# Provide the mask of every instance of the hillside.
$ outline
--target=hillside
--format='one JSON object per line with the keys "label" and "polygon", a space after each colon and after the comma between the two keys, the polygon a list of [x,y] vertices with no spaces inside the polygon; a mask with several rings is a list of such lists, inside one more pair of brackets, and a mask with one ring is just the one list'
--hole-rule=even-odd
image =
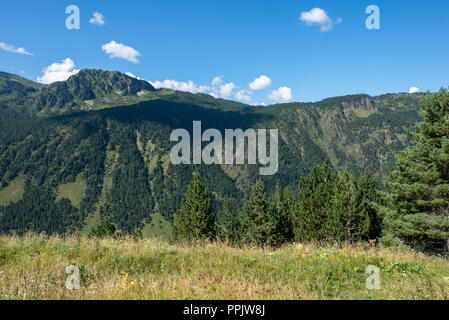
{"label": "hillside", "polygon": [[[30,230],[37,232],[62,233],[78,230],[85,232],[101,220],[112,220],[124,231],[131,231],[136,225],[147,230],[147,235],[158,234],[167,229],[160,216],[169,221],[178,207],[193,172],[199,172],[214,196],[214,204],[217,209],[224,199],[231,199],[234,207],[240,205],[244,195],[259,177],[259,165],[228,166],[175,166],[170,163],[169,154],[173,144],[169,139],[171,131],[180,127],[192,131],[192,121],[201,120],[204,128],[229,129],[266,128],[279,130],[279,174],[263,178],[269,192],[278,183],[296,190],[300,176],[327,158],[336,169],[348,168],[359,176],[367,167],[380,179],[392,170],[394,154],[408,145],[409,139],[406,133],[420,118],[422,94],[391,94],[374,97],[359,95],[332,98],[315,103],[294,103],[260,107],[254,107],[201,94],[192,94],[164,89],[156,90],[148,83],[119,73],[96,70],[83,70],[66,81],[43,86],[17,76],[0,73],[0,232],[23,232]],[[151,228],[152,219],[156,214],[158,223]]]}
{"label": "hillside", "polygon": [[[399,249],[374,248],[364,245],[335,247],[309,244],[287,246],[277,250],[272,250],[248,247],[241,249],[232,248],[222,244],[173,245],[156,240],[104,239],[91,240],[74,238],[63,239],[35,236],[31,237],[0,237],[0,244],[0,299],[48,299],[52,300],[79,299],[91,300],[95,299],[166,300],[226,299],[259,300],[355,299],[378,300],[402,299],[406,300],[449,299],[449,263],[447,258],[431,257]],[[78,267],[80,272],[80,287],[76,290],[67,290],[66,285],[66,268],[72,265]],[[366,272],[368,266],[379,267],[379,290],[369,290],[365,284],[369,276]]]}
{"label": "hillside", "polygon": [[[2,104],[2,109],[0,114],[8,111],[16,112],[28,115],[49,116],[67,113],[72,113],[84,110],[98,109],[107,106],[121,105],[138,101],[138,97],[147,93],[155,90],[148,82],[132,78],[117,72],[107,72],[100,70],[86,70],[81,71],[77,74],[72,76],[66,81],[58,82],[48,85],[41,85],[18,76],[5,73],[0,73],[0,101]],[[127,101],[128,97],[132,101]]]}

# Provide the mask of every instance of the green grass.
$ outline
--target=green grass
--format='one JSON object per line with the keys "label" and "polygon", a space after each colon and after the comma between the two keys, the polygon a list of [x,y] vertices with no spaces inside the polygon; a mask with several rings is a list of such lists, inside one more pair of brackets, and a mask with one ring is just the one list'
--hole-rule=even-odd
{"label": "green grass", "polygon": [[144,91],[138,95],[132,96],[122,96],[121,94],[114,92],[108,94],[100,98],[95,99],[92,106],[89,107],[94,110],[99,110],[112,107],[117,107],[122,106],[133,105],[141,102],[160,99],[169,96],[174,95],[174,92],[171,90],[163,90],[159,91],[152,91],[154,92]]}
{"label": "green grass", "polygon": [[17,202],[22,199],[24,192],[24,180],[23,176],[18,176],[9,183],[9,185],[1,189],[0,190],[0,205],[8,205],[8,204]]}
{"label": "green grass", "polygon": [[358,118],[366,118],[370,116],[374,112],[361,108],[357,108],[359,109],[354,109],[353,112]]}
{"label": "green grass", "polygon": [[145,238],[155,238],[153,237],[164,239],[168,239],[170,234],[171,234],[172,228],[171,224],[164,217],[158,213],[153,213],[151,216],[151,222],[146,224],[143,229],[142,233]]}
{"label": "green grass", "polygon": [[[156,239],[135,241],[131,239],[98,239],[46,237],[42,236],[12,237],[0,237],[0,299],[257,299],[449,299],[449,259],[418,254],[402,249],[373,248],[368,245],[346,246],[329,246],[321,247],[315,244],[291,245],[275,250],[248,247],[240,249],[217,243],[201,243],[193,245],[170,244]],[[81,272],[80,290],[68,290],[64,284],[67,278],[66,267],[75,264]],[[368,290],[365,285],[368,275],[364,272],[369,264],[380,267],[380,290]]]}
{"label": "green grass", "polygon": [[74,207],[80,208],[81,202],[85,196],[85,192],[87,187],[84,179],[79,175],[78,175],[75,182],[59,185],[58,190],[57,196],[57,200],[64,198],[69,199]]}
{"label": "green grass", "polygon": [[87,235],[94,227],[98,226],[101,222],[101,217],[100,210],[101,206],[107,202],[107,197],[113,185],[112,173],[117,163],[119,155],[116,151],[112,150],[109,145],[106,151],[105,168],[105,174],[103,180],[102,192],[101,193],[100,200],[97,204],[94,212],[90,213],[86,219],[82,232],[83,234]]}

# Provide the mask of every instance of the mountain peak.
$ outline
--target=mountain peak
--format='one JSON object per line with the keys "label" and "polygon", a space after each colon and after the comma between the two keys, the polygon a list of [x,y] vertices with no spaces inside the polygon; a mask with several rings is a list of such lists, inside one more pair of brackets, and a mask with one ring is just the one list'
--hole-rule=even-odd
{"label": "mountain peak", "polygon": [[[17,75],[0,72],[0,104],[9,110],[9,114],[15,113],[32,115],[59,114],[77,112],[82,110],[101,109],[106,107],[126,105],[140,101],[145,95],[156,90],[151,84],[146,81],[136,79],[116,71],[107,71],[92,69],[84,69],[64,81],[60,81],[45,85],[31,81]],[[5,118],[0,115],[0,119]]]}
{"label": "mountain peak", "polygon": [[16,90],[14,89],[32,88],[36,89],[42,87],[43,85],[32,81],[18,75],[9,73],[3,72],[0,71],[0,93],[4,94],[7,91]]}
{"label": "mountain peak", "polygon": [[94,69],[84,69],[69,78],[65,82],[69,91],[76,97],[80,98],[82,100],[92,100],[113,93],[118,93],[123,96],[132,96],[137,94],[142,91],[155,91],[154,87],[146,81],[136,79],[116,71],[106,71]]}

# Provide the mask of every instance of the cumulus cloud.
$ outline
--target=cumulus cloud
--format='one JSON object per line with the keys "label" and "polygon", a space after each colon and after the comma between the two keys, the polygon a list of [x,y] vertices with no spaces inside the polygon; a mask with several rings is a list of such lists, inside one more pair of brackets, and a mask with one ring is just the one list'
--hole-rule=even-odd
{"label": "cumulus cloud", "polygon": [[99,13],[100,12],[96,12],[92,15],[94,16],[88,21],[92,24],[99,25],[104,25],[105,23],[103,14]]}
{"label": "cumulus cloud", "polygon": [[223,76],[218,76],[214,78],[212,82],[213,87],[214,86],[219,85],[221,84],[223,80]]}
{"label": "cumulus cloud", "polygon": [[37,81],[41,83],[48,84],[58,81],[65,81],[71,76],[78,73],[81,70],[75,69],[75,64],[71,58],[67,58],[60,63],[54,63],[47,67],[43,71],[43,76],[37,78]]}
{"label": "cumulus cloud", "polygon": [[[194,93],[205,93],[210,95],[216,98],[228,98],[234,95],[236,99],[244,101],[248,99],[249,95],[249,91],[242,90],[234,94],[234,90],[238,87],[232,83],[223,83],[223,76],[216,76],[212,82],[212,86],[208,85],[199,85],[192,81],[180,81],[172,79],[168,79],[161,81],[149,81],[156,89],[165,88],[174,90],[183,91]],[[140,79],[131,73],[128,72],[127,75],[135,78]]]}
{"label": "cumulus cloud", "polygon": [[239,100],[246,101],[248,98],[248,92],[244,90],[241,90],[235,94],[234,89],[239,88],[235,84],[231,82],[227,83],[224,83],[223,76],[217,76],[212,80],[212,85],[209,89],[208,94],[216,98],[222,98],[226,99],[232,96]]}
{"label": "cumulus cloud", "polygon": [[27,55],[35,55],[32,53],[28,52],[25,48],[21,47],[16,48],[15,46],[1,42],[0,43],[0,49],[2,49],[9,52],[17,53]]}
{"label": "cumulus cloud", "polygon": [[[252,100],[253,90],[261,90],[271,85],[272,83],[271,79],[262,75],[254,80],[249,86],[249,88],[243,88],[231,82],[225,82],[223,76],[214,77],[210,85],[199,85],[192,81],[180,81],[172,79],[168,79],[161,81],[147,81],[158,89],[163,88],[194,93],[201,93],[208,94],[215,98],[232,99],[253,105],[267,105],[264,103],[251,103]],[[290,88],[286,87],[282,87],[277,90],[275,90],[268,95],[268,98],[276,102],[289,102],[293,100],[292,92]],[[127,71],[126,75],[137,79],[144,80]]]}
{"label": "cumulus cloud", "polygon": [[138,80],[145,80],[135,75],[130,72],[125,72],[126,75],[130,77],[134,78]]}
{"label": "cumulus cloud", "polygon": [[278,89],[273,91],[268,96],[269,99],[279,103],[284,103],[289,102],[293,100],[292,92],[290,88],[286,87],[282,87]]}
{"label": "cumulus cloud", "polygon": [[228,83],[221,85],[219,90],[221,98],[226,98],[232,95],[233,93],[233,91],[236,87],[232,82],[230,83]]}
{"label": "cumulus cloud", "polygon": [[253,90],[261,90],[271,86],[272,82],[270,78],[264,75],[261,75],[261,76],[257,78],[252,82],[249,85],[250,89]]}
{"label": "cumulus cloud", "polygon": [[409,89],[409,93],[412,94],[420,92],[420,88],[416,87],[412,87]]}
{"label": "cumulus cloud", "polygon": [[192,81],[182,82],[184,81],[171,80],[167,79],[167,80],[150,82],[154,87],[158,89],[160,88],[164,88],[176,90],[181,91],[185,91],[193,93],[204,93],[211,89],[210,88],[210,87],[202,85],[197,85]]}
{"label": "cumulus cloud", "polygon": [[118,43],[114,41],[112,41],[108,43],[103,45],[102,48],[103,51],[112,58],[121,58],[134,63],[138,63],[139,62],[137,58],[138,57],[142,55],[138,52],[138,51],[131,47],[125,45],[121,43]]}
{"label": "cumulus cloud", "polygon": [[251,100],[251,95],[250,97],[251,92],[247,92],[249,91],[243,89],[243,90],[238,91],[235,96],[236,99],[241,101],[248,102]]}
{"label": "cumulus cloud", "polygon": [[[312,10],[303,12],[300,15],[299,20],[304,23],[308,26],[312,26],[316,25],[320,27],[321,32],[326,32],[332,30],[333,23],[331,19],[328,15],[326,11],[320,8],[313,8]],[[340,19],[338,23],[342,23]]]}

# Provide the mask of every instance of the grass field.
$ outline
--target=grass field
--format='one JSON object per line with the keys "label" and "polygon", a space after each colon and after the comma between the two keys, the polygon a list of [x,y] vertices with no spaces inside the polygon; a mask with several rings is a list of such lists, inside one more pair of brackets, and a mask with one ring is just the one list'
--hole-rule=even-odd
{"label": "grass field", "polygon": [[146,224],[142,231],[144,237],[147,238],[154,238],[154,237],[162,239],[169,239],[172,232],[172,228],[171,223],[166,220],[163,216],[158,213],[153,213],[151,216],[151,222]]}
{"label": "grass field", "polygon": [[22,199],[24,191],[24,179],[21,175],[17,177],[11,181],[8,186],[1,189],[0,190],[0,205],[8,205],[8,204],[17,202]]}
{"label": "grass field", "polygon": [[[45,237],[41,236],[13,237],[0,237],[0,299],[257,299],[447,299],[449,295],[449,262],[447,258],[427,256],[400,249],[373,248],[368,245],[320,247],[316,244],[292,245],[276,250],[272,250],[246,247],[242,249],[232,248],[224,244],[206,243],[191,245],[175,245],[156,239],[135,241],[129,238],[124,240]],[[73,264],[79,268],[81,277],[79,290],[66,289],[66,267]],[[380,290],[367,290],[366,281],[368,276],[365,272],[368,265],[374,265],[380,267]]]}
{"label": "grass field", "polygon": [[79,174],[75,182],[71,183],[63,184],[58,187],[58,195],[56,200],[59,200],[63,198],[68,198],[74,207],[79,208],[83,198],[85,197],[85,192],[87,187],[84,179]]}

